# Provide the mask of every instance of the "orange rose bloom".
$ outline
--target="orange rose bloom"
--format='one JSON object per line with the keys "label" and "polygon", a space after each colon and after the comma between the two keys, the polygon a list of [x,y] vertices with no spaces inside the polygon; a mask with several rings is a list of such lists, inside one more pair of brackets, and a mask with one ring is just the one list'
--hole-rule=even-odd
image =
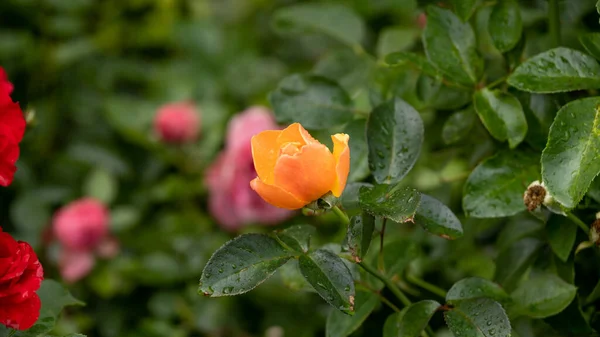
{"label": "orange rose bloom", "polygon": [[254,136],[251,141],[254,164],[258,177],[252,180],[250,185],[265,201],[277,207],[289,209],[298,209],[319,198],[331,191],[334,196],[339,197],[342,193],[345,187],[350,166],[350,151],[348,146],[349,136],[345,134],[336,134],[331,136],[334,144],[333,154],[327,147],[316,140],[298,123],[294,123],[285,129],[264,131]]}

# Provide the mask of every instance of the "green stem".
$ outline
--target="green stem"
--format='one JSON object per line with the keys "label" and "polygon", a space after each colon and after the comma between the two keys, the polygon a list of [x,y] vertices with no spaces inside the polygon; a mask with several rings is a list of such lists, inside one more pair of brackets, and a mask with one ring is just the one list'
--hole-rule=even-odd
{"label": "green stem", "polygon": [[443,298],[447,298],[446,297],[447,292],[443,289],[425,281],[411,274],[407,274],[406,279],[410,282],[422,288]]}
{"label": "green stem", "polygon": [[384,238],[387,220],[387,218],[384,218],[382,222],[382,228],[380,234],[380,248],[378,256],[378,269],[383,270],[384,270],[384,257],[383,252],[384,242]]}
{"label": "green stem", "polygon": [[558,0],[549,0],[548,15],[548,20],[549,32],[552,38],[554,46],[557,47],[561,45],[560,22],[560,16]]}
{"label": "green stem", "polygon": [[382,281],[387,288],[404,304],[402,305],[408,306],[412,304],[409,298],[389,279],[383,275],[378,271],[367,264],[363,262],[359,262],[358,265],[360,265],[364,270],[377,278]]}
{"label": "green stem", "polygon": [[360,286],[365,289],[371,292],[380,298],[381,301],[389,307],[396,312],[400,312],[400,309],[385,297],[378,291],[369,287],[366,283],[359,281],[357,281]]}
{"label": "green stem", "polygon": [[342,222],[343,225],[347,227],[350,223],[350,220],[345,212],[341,210],[338,206],[333,206],[332,209],[333,212],[339,217]]}
{"label": "green stem", "polygon": [[578,225],[587,235],[589,235],[590,229],[588,225],[586,224],[575,215],[570,212],[566,212],[567,217],[572,221]]}
{"label": "green stem", "polygon": [[504,76],[487,85],[486,87],[489,89],[491,89],[496,86],[504,82],[505,82],[508,77],[509,76]]}

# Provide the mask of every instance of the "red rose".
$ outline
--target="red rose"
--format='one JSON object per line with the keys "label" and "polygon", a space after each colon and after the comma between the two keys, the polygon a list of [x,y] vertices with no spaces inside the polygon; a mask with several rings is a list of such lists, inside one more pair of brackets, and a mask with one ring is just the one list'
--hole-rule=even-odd
{"label": "red rose", "polygon": [[10,96],[13,88],[12,84],[8,80],[5,72],[0,66],[0,185],[7,186],[11,184],[16,170],[16,162],[19,156],[19,144],[23,137],[25,131],[26,123],[22,112],[18,104],[13,102]]}
{"label": "red rose", "polygon": [[39,297],[35,292],[40,288],[43,277],[43,269],[34,251],[28,243],[14,240],[8,233],[3,232],[0,227],[0,323],[10,328],[21,330],[29,329],[37,320],[39,316],[41,304]]}

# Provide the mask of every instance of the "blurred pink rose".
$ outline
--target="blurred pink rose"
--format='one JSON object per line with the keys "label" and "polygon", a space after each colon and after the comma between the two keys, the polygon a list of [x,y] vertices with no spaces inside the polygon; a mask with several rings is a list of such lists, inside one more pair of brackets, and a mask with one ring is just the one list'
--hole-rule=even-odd
{"label": "blurred pink rose", "polygon": [[68,283],[73,283],[78,281],[88,275],[95,265],[95,258],[93,253],[88,251],[84,251],[62,250],[59,260],[59,267],[60,273],[64,281]]}
{"label": "blurred pink rose", "polygon": [[62,245],[71,250],[78,250],[83,251],[95,249],[98,244],[108,235],[109,215],[107,208],[100,202],[94,199],[89,198],[85,198],[73,202],[62,208],[55,214],[53,221],[53,227],[55,235]]}
{"label": "blurred pink rose", "polygon": [[225,149],[207,171],[206,179],[210,194],[209,201],[209,208],[212,215],[217,219],[224,229],[231,231],[235,231],[247,224],[253,223],[268,224],[276,224],[291,216],[292,212],[269,205],[250,188],[249,182],[257,176],[253,164],[250,141],[253,135],[265,130],[279,129],[270,111],[263,107],[251,107],[231,119],[228,126]]}
{"label": "blurred pink rose", "polygon": [[155,117],[154,124],[155,131],[161,140],[167,143],[188,143],[194,141],[198,136],[200,129],[200,114],[192,102],[177,102],[166,104],[159,108]]}

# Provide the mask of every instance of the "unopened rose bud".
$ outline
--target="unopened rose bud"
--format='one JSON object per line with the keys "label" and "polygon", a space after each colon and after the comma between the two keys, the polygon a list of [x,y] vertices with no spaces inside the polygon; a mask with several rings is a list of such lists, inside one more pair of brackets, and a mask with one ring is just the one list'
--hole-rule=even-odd
{"label": "unopened rose bud", "polygon": [[159,109],[155,117],[154,124],[154,128],[156,133],[161,140],[167,143],[179,144],[192,142],[197,139],[200,129],[200,115],[195,106],[189,102],[180,102],[178,103],[172,103],[164,105]]}
{"label": "unopened rose bud", "polygon": [[535,181],[530,184],[524,194],[523,200],[525,205],[529,211],[534,211],[543,204],[544,204],[546,199],[549,195],[543,183],[540,183],[539,181]]}
{"label": "unopened rose bud", "polygon": [[97,245],[105,239],[108,233],[109,219],[109,213],[105,206],[100,202],[94,199],[86,198],[71,203],[58,211],[54,217],[53,222],[54,235],[65,247],[71,250],[82,251],[89,251],[97,248]]}

